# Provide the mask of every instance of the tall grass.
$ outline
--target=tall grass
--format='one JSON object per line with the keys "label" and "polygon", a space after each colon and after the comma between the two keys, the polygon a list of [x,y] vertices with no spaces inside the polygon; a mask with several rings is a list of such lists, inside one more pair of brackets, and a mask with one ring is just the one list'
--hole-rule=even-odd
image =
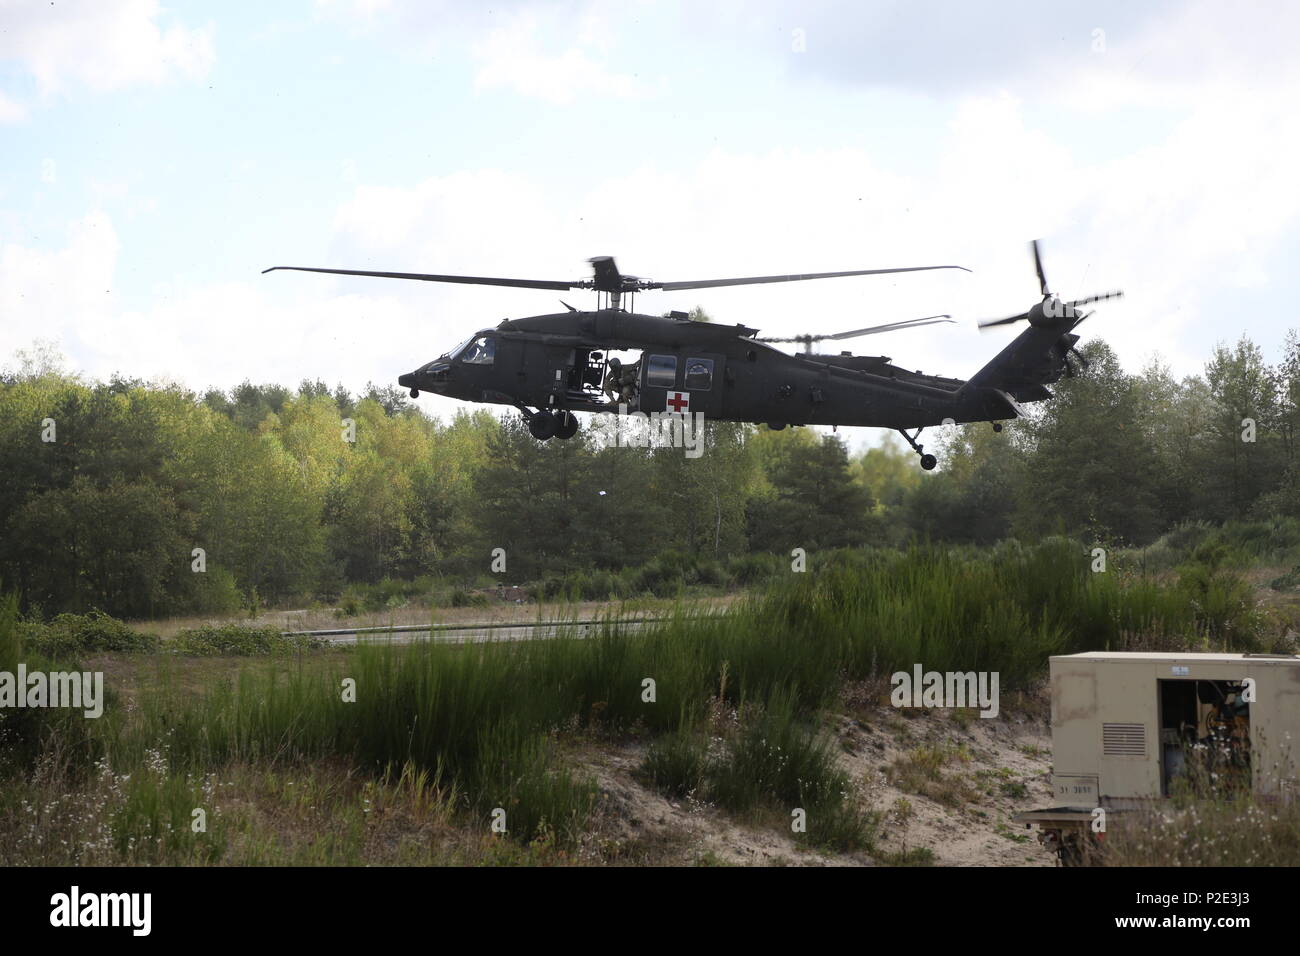
{"label": "tall grass", "polygon": [[[837,766],[835,739],[796,711],[793,695],[784,687],[775,688],[765,706],[756,709],[711,752],[709,734],[687,722],[657,740],[649,749],[641,770],[656,788],[671,796],[712,803],[744,816],[765,812],[808,843],[823,847],[853,851],[871,844],[876,820],[859,806],[847,774]],[[791,816],[800,814],[802,826],[794,830]]]}
{"label": "tall grass", "polygon": [[[816,732],[814,717],[837,699],[845,683],[902,670],[997,671],[1003,692],[1029,688],[1044,675],[1049,654],[1124,647],[1154,635],[1192,645],[1212,639],[1228,645],[1249,635],[1231,607],[1216,625],[1187,589],[1142,577],[1090,572],[1088,554],[1077,542],[1050,540],[1036,546],[1003,545],[991,553],[923,546],[906,552],[848,551],[823,555],[807,573],[786,573],[762,593],[736,603],[726,615],[685,608],[633,631],[612,615],[590,634],[570,627],[547,641],[362,646],[309,667],[247,668],[198,697],[166,686],[142,695],[131,712],[115,706],[100,721],[78,721],[83,756],[105,755],[118,772],[148,766],[156,750],[183,787],[205,771],[233,764],[284,765],[338,758],[378,779],[398,765],[436,778],[453,790],[470,820],[486,829],[494,811],[505,810],[506,832],[525,841],[541,838],[574,841],[595,804],[594,783],[563,767],[552,739],[557,731],[581,726],[612,734],[641,729],[662,736],[646,767],[658,784],[679,794],[703,787],[710,800],[743,813],[757,806],[802,807],[822,825],[818,839],[840,846],[861,845],[866,831],[836,770],[832,743]],[[725,753],[710,758],[695,735],[717,702],[752,716],[727,743]],[[0,603],[0,663],[22,654],[11,613]],[[28,757],[49,739],[28,728]],[[1212,585],[1222,569],[1212,568],[1198,581]]]}
{"label": "tall grass", "polygon": [[[80,768],[88,767],[102,752],[103,741],[95,736],[92,728],[81,712],[63,708],[0,707],[0,781],[11,774],[29,772],[43,756]],[[60,668],[42,654],[27,647],[24,623],[19,619],[17,594],[0,592],[0,671],[16,677],[18,666],[25,663],[29,671],[46,671]],[[112,707],[115,702],[110,692],[105,706]]]}

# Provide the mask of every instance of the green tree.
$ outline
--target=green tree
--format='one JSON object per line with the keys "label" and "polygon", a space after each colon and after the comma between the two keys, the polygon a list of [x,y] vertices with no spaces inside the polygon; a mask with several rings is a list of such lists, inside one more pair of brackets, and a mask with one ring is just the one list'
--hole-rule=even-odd
{"label": "green tree", "polygon": [[510,416],[503,419],[499,431],[488,439],[487,464],[478,472],[475,511],[483,572],[489,569],[492,549],[505,548],[509,575],[516,580],[569,569],[581,560],[581,511],[592,504],[581,491],[585,485],[581,480],[592,452],[581,438],[540,442],[532,437],[522,417]]}
{"label": "green tree", "polygon": [[1163,529],[1159,492],[1164,464],[1152,454],[1147,436],[1156,423],[1142,420],[1143,404],[1131,378],[1124,373],[1113,351],[1103,342],[1095,339],[1082,350],[1089,368],[1057,383],[1055,400],[1038,405],[1034,417],[1023,422],[1029,454],[1016,513],[1016,526],[1021,534],[1029,537],[1062,531],[1096,540],[1149,541]]}
{"label": "green tree", "polygon": [[99,488],[86,476],[77,476],[67,488],[53,489],[29,499],[9,521],[7,532],[13,537],[19,573],[17,583],[28,599],[49,611],[100,609],[117,616],[142,617],[174,610],[180,576],[190,569],[185,522],[169,492],[149,481],[130,482],[118,477]]}
{"label": "green tree", "polygon": [[872,514],[874,502],[869,491],[853,479],[845,444],[835,435],[824,435],[818,440],[794,439],[765,465],[772,493],[754,499],[749,510],[749,537],[752,548],[785,553],[796,546],[808,551],[864,544],[873,534]]}
{"label": "green tree", "polygon": [[[651,499],[660,502],[667,511],[667,540],[661,540],[659,550],[678,550],[693,554],[707,554],[715,557],[744,550],[746,538],[746,504],[751,491],[757,483],[755,456],[749,449],[748,438],[753,430],[747,426],[724,422],[706,422],[702,450],[697,458],[689,458],[682,447],[657,447],[649,453],[650,479],[646,490]],[[607,449],[624,452],[628,449]]]}
{"label": "green tree", "polygon": [[1206,366],[1205,377],[1213,407],[1202,453],[1198,456],[1207,509],[1215,519],[1243,516],[1265,490],[1280,484],[1285,467],[1286,450],[1281,430],[1287,419],[1284,401],[1280,403],[1277,377],[1265,363],[1260,349],[1244,335],[1232,350],[1219,345]]}
{"label": "green tree", "polygon": [[1015,508],[1025,479],[1024,426],[1019,422],[1009,422],[1002,432],[994,432],[987,423],[975,423],[958,426],[939,438],[941,469],[930,473],[921,472],[918,482],[905,497],[900,508],[914,537],[929,540],[990,544],[1010,535]]}

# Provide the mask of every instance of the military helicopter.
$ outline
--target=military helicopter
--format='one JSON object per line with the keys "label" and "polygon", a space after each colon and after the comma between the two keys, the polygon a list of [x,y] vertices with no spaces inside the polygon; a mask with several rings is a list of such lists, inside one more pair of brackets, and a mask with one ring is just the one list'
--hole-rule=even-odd
{"label": "military helicopter", "polygon": [[[1049,290],[1036,240],[1031,243],[1042,299],[1025,312],[979,324],[983,328],[1025,321],[1029,326],[968,381],[904,370],[886,356],[814,353],[813,344],[951,321],[948,315],[929,316],[844,332],[761,340],[749,326],[692,321],[682,311],[660,316],[634,312],[635,294],[651,290],[670,291],[963,268],[947,265],[670,282],[661,282],[621,273],[610,256],[592,258],[593,278],[572,282],[281,266],[268,269],[563,291],[581,289],[597,292],[597,309],[583,312],[561,300],[567,311],[503,321],[494,328],[480,330],[450,351],[397,379],[415,398],[423,391],[468,401],[512,405],[522,413],[534,438],[572,439],[580,427],[575,412],[702,413],[707,419],[766,424],[773,429],[809,425],[885,427],[899,431],[919,456],[922,469],[932,470],[938,462],[917,440],[925,426],[990,421],[998,431],[1003,421],[1024,415],[1022,404],[1052,398],[1048,385],[1076,372],[1070,358],[1080,337],[1072,332],[1091,312],[1080,316],[1078,307],[1123,295],[1115,291],[1064,302]],[[789,354],[771,344],[794,341],[804,344],[803,353]],[[640,351],[640,359],[624,365],[611,351]]]}

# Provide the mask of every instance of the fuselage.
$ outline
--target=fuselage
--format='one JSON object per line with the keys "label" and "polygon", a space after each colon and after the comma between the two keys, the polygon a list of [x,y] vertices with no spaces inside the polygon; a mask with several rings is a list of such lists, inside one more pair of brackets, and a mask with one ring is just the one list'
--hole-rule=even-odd
{"label": "fuselage", "polygon": [[[995,361],[969,382],[902,369],[883,356],[788,354],[754,339],[756,329],[609,310],[569,312],[503,321],[497,328],[481,330],[455,350],[398,379],[406,387],[469,401],[591,412],[613,411],[625,403],[631,411],[658,412],[687,409],[716,420],[793,425],[835,425],[902,428],[1015,418],[1021,413],[1015,391],[996,375]],[[629,401],[602,391],[609,351],[640,351],[634,393]],[[1060,364],[1049,352],[1063,330],[1030,327],[1000,355],[1009,361],[1042,354],[1044,362]],[[1021,389],[1021,401],[1051,396],[1041,383],[1060,376],[1046,367]]]}

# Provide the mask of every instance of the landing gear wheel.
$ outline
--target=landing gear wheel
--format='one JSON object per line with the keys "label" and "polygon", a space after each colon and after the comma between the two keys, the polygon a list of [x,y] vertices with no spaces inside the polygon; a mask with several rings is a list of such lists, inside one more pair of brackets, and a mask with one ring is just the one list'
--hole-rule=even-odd
{"label": "landing gear wheel", "polygon": [[556,421],[554,433],[556,438],[566,440],[571,438],[578,432],[579,422],[572,412],[564,410],[555,413],[554,417]]}
{"label": "landing gear wheel", "polygon": [[923,427],[918,427],[915,435],[909,435],[905,429],[897,429],[898,431],[913,449],[920,457],[920,464],[923,470],[929,471],[934,469],[937,464],[937,460],[934,455],[924,453],[923,446],[918,443],[917,439],[923,430]]}
{"label": "landing gear wheel", "polygon": [[417,399],[420,393],[418,388],[412,387],[409,392],[411,399]]}
{"label": "landing gear wheel", "polygon": [[993,422],[993,432],[1000,433],[1003,429],[1003,425],[999,422]]}
{"label": "landing gear wheel", "polygon": [[557,422],[555,417],[549,410],[540,410],[528,419],[528,428],[533,438],[544,441],[556,435]]}

